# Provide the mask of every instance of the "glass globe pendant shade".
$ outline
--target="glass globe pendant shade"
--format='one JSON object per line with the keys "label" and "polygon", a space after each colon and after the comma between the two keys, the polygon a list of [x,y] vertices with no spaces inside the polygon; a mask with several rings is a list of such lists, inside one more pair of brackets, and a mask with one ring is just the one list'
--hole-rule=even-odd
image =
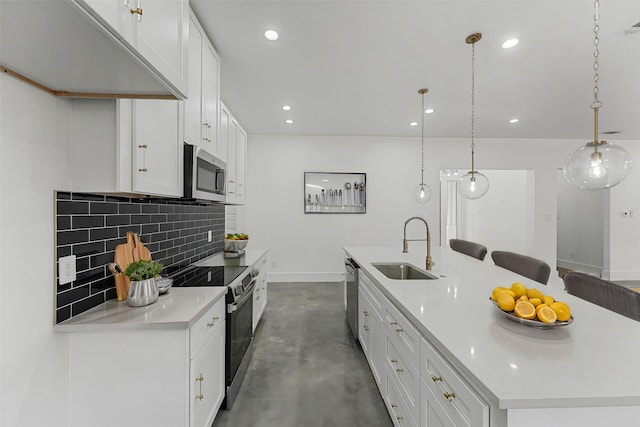
{"label": "glass globe pendant shade", "polygon": [[477,199],[485,195],[489,189],[489,180],[485,175],[477,171],[470,171],[461,177],[458,181],[457,191],[460,195],[468,199]]}
{"label": "glass globe pendant shade", "polygon": [[427,185],[423,183],[417,185],[414,191],[414,196],[415,200],[419,203],[426,203],[430,200],[432,196],[432,192],[431,188]]}
{"label": "glass globe pendant shade", "polygon": [[631,169],[632,162],[631,157],[627,151],[623,148],[603,141],[598,144],[598,151],[594,151],[594,143],[590,142],[571,153],[565,162],[563,172],[566,180],[571,184],[581,189],[593,191],[610,188],[622,182]]}

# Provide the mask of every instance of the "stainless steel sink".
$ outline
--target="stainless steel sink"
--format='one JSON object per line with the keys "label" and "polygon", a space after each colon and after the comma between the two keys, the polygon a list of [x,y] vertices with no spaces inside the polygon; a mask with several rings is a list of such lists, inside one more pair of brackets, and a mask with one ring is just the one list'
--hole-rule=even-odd
{"label": "stainless steel sink", "polygon": [[425,270],[417,267],[411,264],[398,262],[387,262],[383,263],[372,263],[373,266],[383,274],[390,279],[399,280],[433,280],[438,278],[436,276],[429,273]]}

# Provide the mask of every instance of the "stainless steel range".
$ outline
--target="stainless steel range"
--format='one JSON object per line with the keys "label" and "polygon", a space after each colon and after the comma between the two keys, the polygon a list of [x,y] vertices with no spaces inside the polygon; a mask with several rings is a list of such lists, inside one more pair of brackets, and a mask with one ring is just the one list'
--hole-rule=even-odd
{"label": "stainless steel range", "polygon": [[252,270],[239,281],[233,283],[235,279],[242,275],[248,267],[218,267],[191,267],[174,275],[173,287],[227,286],[226,303],[225,373],[226,385],[226,393],[223,407],[227,409],[231,408],[236,397],[252,356],[252,329],[253,293],[256,283],[257,271]]}

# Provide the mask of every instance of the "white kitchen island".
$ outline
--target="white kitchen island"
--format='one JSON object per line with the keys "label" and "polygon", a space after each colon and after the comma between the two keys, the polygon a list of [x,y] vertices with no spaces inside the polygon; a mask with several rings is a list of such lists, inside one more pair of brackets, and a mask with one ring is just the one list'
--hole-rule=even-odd
{"label": "white kitchen island", "polygon": [[[426,248],[418,245],[411,247],[409,253],[403,254],[400,247],[347,247],[344,252],[359,264],[361,276],[372,289],[365,293],[367,300],[376,300],[375,292],[380,292],[390,307],[381,315],[383,323],[389,319],[389,310],[398,310],[421,336],[422,344],[416,350],[421,361],[418,369],[422,387],[415,394],[420,411],[412,420],[395,415],[396,408],[385,399],[395,425],[455,425],[515,427],[563,426],[590,427],[615,426],[640,427],[640,323],[567,294],[563,291],[540,284],[494,265],[489,255],[483,262],[447,249],[433,248],[435,280],[391,280],[373,267],[372,262],[406,262],[424,269]],[[513,281],[523,282],[528,287],[535,287],[570,305],[575,320],[572,324],[551,330],[534,329],[508,320],[493,305],[489,298],[492,290],[497,286],[509,287]],[[453,417],[429,423],[428,387],[445,386],[439,376],[426,373],[429,369],[437,369],[440,357],[469,389],[474,399],[485,404],[484,423],[461,415],[459,422]],[[387,339],[386,351],[389,362],[383,365],[391,377],[399,369],[398,380],[378,381],[383,397],[393,388],[406,388],[410,397],[412,380],[407,380],[408,369],[396,368],[402,361],[387,354],[404,343]],[[393,335],[395,330],[412,347],[410,336],[392,319],[386,326],[387,333]],[[447,412],[449,401],[454,407],[464,396],[459,393],[457,397],[448,397],[441,405]],[[408,359],[412,357],[407,350],[398,349],[398,354]],[[454,413],[465,412],[466,401]],[[431,365],[430,355],[436,358],[436,365]],[[372,349],[376,341],[371,337]]]}

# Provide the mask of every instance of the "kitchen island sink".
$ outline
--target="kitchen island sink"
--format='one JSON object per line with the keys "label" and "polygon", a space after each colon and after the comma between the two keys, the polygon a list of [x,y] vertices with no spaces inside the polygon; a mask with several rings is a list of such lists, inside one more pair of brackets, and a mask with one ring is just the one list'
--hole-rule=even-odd
{"label": "kitchen island sink", "polygon": [[373,263],[371,265],[387,277],[387,278],[395,280],[432,280],[437,279],[437,277],[411,264],[399,262],[385,262],[383,263]]}

